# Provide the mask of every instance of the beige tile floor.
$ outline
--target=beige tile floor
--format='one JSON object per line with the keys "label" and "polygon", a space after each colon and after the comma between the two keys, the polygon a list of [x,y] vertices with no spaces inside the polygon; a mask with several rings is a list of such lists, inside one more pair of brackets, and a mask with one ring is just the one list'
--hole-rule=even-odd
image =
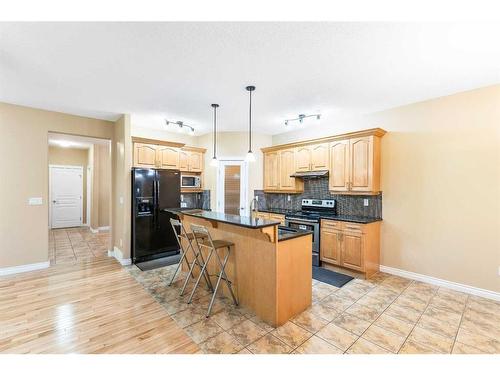
{"label": "beige tile floor", "polygon": [[51,264],[61,264],[74,263],[79,261],[91,259],[97,257],[107,256],[107,252],[110,247],[111,239],[109,232],[92,233],[88,227],[78,227],[74,228],[54,229],[49,231],[49,256]]}
{"label": "beige tile floor", "polygon": [[127,269],[154,297],[192,338],[204,353],[237,353],[246,354],[277,353],[332,354],[409,354],[413,353],[424,354],[452,353],[456,354],[493,353],[500,354],[500,302],[486,299],[382,273],[377,274],[370,280],[353,280],[340,289],[314,280],[312,289],[313,301],[312,307],[276,329],[259,320],[255,315],[243,308],[233,306],[228,299],[218,298],[211,318],[204,317],[211,296],[208,291],[199,288],[195,295],[196,299],[190,306],[186,302],[186,297],[178,297],[183,275],[179,275],[171,288],[167,285],[174,271],[174,265],[142,273],[135,265]]}

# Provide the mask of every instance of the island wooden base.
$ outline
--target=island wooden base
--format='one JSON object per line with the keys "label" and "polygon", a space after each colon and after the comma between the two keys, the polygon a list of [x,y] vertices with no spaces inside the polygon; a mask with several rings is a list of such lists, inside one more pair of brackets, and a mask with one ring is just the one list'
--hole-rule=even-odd
{"label": "island wooden base", "polygon": [[[277,243],[277,225],[261,229],[254,229],[181,214],[183,223],[188,232],[191,223],[202,225],[208,228],[213,239],[225,240],[234,243],[226,269],[227,276],[232,282],[233,288],[240,305],[249,309],[265,322],[275,327],[286,323],[289,319],[310,307],[312,290],[312,235],[308,235],[283,241]],[[215,286],[216,275],[219,269],[216,259],[211,259],[208,268]],[[218,291],[229,297],[230,295],[224,282]],[[220,250],[223,257],[226,250]],[[208,254],[204,253],[205,259]]]}

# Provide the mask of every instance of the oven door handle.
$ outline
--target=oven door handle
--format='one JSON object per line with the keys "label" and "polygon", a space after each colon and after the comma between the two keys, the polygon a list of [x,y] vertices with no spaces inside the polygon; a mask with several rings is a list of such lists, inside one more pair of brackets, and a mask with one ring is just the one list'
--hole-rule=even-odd
{"label": "oven door handle", "polygon": [[295,223],[306,223],[319,224],[319,221],[315,220],[301,219],[289,218],[285,218],[287,221]]}

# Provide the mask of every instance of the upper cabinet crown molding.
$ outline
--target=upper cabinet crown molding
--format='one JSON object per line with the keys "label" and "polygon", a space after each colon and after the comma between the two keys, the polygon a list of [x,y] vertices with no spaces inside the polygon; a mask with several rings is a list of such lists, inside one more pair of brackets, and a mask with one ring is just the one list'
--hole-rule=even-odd
{"label": "upper cabinet crown molding", "polygon": [[185,144],[184,143],[174,142],[167,141],[154,139],[150,139],[138,137],[132,137],[132,142],[135,143],[139,143],[155,145],[170,147],[180,148],[185,146]]}
{"label": "upper cabinet crown molding", "polygon": [[261,152],[276,151],[282,149],[311,145],[321,143],[327,143],[338,140],[351,138],[368,136],[372,135],[378,137],[382,137],[387,132],[380,128],[373,128],[369,129],[360,131],[352,132],[320,138],[285,144],[261,148]]}

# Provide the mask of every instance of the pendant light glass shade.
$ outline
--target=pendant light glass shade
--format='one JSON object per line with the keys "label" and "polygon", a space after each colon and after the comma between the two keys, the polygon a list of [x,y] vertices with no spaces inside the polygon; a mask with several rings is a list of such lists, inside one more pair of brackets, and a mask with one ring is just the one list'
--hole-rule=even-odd
{"label": "pendant light glass shade", "polygon": [[216,133],[217,113],[217,108],[220,106],[217,104],[211,104],[211,106],[214,110],[214,114],[213,137],[213,157],[210,163],[210,166],[217,167],[218,165],[218,161],[216,155],[216,145],[217,147],[216,138]]}
{"label": "pendant light glass shade", "polygon": [[248,152],[245,158],[246,162],[254,162],[255,160],[255,156],[252,151],[252,93],[255,89],[255,86],[247,86],[246,89],[249,93],[249,147]]}
{"label": "pendant light glass shade", "polygon": [[253,152],[252,151],[248,151],[248,152],[245,158],[245,161],[250,162],[255,162],[255,156]]}

